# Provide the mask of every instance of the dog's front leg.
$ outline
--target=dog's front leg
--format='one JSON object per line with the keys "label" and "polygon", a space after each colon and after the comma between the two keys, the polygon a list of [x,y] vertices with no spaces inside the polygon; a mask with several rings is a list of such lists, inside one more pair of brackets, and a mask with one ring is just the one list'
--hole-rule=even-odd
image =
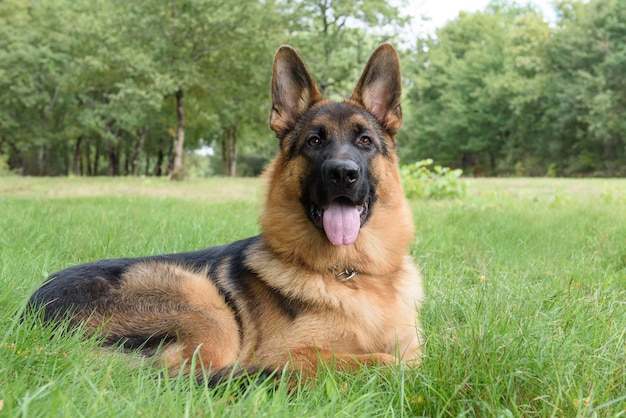
{"label": "dog's front leg", "polygon": [[396,357],[387,353],[373,353],[363,354],[337,353],[330,350],[311,347],[292,350],[289,365],[292,370],[299,372],[306,377],[314,377],[317,373],[320,365],[324,364],[341,371],[354,371],[360,369],[365,365],[380,366],[388,366],[399,363]]}

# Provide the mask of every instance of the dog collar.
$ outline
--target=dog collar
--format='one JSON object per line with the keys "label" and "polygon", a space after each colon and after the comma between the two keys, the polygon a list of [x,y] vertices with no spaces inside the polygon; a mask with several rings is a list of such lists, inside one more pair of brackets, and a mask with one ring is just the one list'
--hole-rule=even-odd
{"label": "dog collar", "polygon": [[334,267],[333,265],[332,271],[335,277],[340,283],[344,283],[352,279],[356,274],[357,273],[355,269],[349,266],[346,266],[343,270],[339,270],[339,268],[336,264]]}

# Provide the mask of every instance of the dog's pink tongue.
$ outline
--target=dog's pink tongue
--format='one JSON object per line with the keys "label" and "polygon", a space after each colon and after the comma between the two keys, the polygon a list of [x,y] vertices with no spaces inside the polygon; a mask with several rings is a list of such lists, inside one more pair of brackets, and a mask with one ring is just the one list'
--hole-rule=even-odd
{"label": "dog's pink tongue", "polygon": [[360,213],[362,210],[360,206],[351,205],[334,201],[330,203],[329,207],[323,212],[323,225],[327,237],[333,245],[350,245],[354,243],[358,236],[360,228]]}

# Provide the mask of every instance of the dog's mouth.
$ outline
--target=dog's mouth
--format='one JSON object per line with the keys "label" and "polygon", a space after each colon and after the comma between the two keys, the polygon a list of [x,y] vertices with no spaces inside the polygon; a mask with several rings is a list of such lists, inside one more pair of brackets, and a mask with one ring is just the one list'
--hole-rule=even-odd
{"label": "dog's mouth", "polygon": [[346,197],[339,197],[320,207],[313,204],[310,209],[310,215],[313,222],[316,226],[324,230],[326,236],[331,243],[336,246],[345,245],[351,245],[356,242],[361,227],[367,219],[369,211],[369,204],[368,200],[360,204],[355,203]]}

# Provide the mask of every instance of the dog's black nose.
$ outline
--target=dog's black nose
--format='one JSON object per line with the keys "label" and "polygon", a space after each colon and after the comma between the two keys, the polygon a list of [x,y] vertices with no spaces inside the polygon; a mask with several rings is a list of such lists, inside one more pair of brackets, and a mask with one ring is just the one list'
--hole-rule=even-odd
{"label": "dog's black nose", "polygon": [[323,171],[326,179],[336,185],[343,187],[349,187],[360,179],[360,169],[357,163],[352,160],[346,159],[332,159],[324,162],[323,167]]}

